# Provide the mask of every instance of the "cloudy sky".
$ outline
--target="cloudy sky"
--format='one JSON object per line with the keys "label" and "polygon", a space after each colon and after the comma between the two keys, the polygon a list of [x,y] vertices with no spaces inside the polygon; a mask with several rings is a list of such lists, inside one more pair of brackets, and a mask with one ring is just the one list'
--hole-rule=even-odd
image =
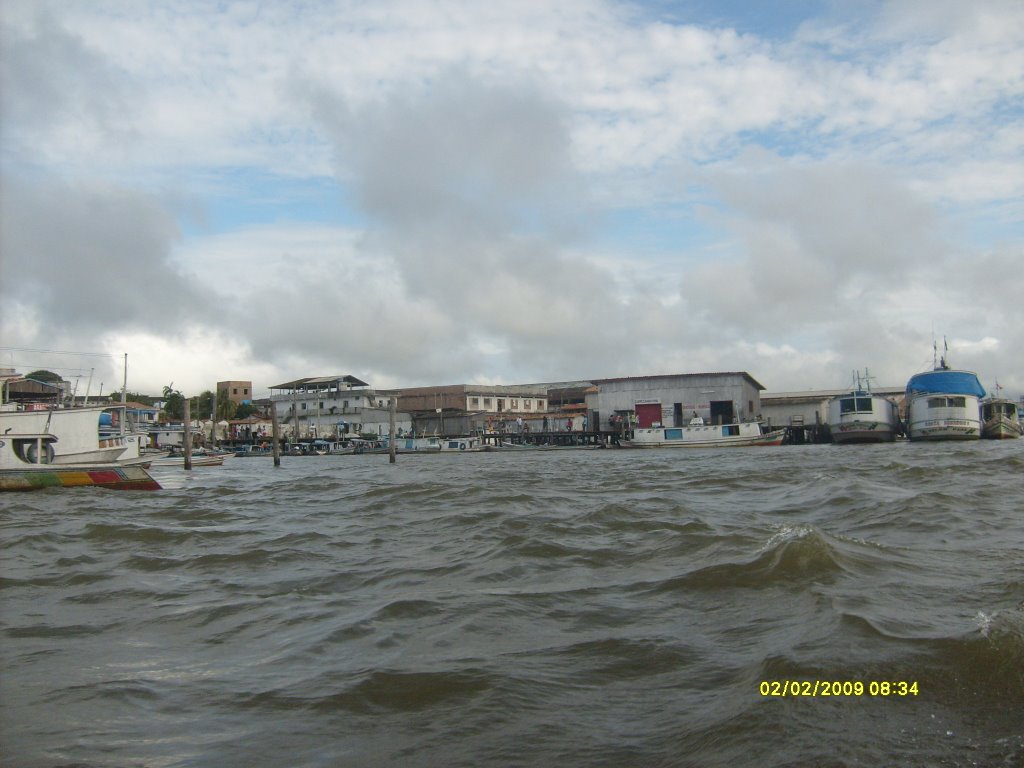
{"label": "cloudy sky", "polygon": [[377,386],[556,381],[645,374],[746,370],[771,391],[844,387],[855,369],[869,368],[879,384],[898,386],[931,364],[935,338],[956,366],[976,370],[986,386],[1024,394],[1024,4],[1016,0],[897,0],[892,2],[687,0],[626,3],[591,0],[207,2],[118,0],[4,0],[0,7],[0,367],[47,368],[119,389],[127,353],[129,390],[157,393],[167,384],[193,395],[225,379],[252,379],[257,394],[295,377],[351,373]]}

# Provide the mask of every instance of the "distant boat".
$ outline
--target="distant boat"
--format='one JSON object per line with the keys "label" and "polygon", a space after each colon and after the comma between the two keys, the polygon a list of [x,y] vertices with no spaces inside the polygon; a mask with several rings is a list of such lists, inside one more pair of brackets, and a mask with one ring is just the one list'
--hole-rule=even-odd
{"label": "distant boat", "polygon": [[898,407],[894,402],[885,397],[871,393],[869,385],[870,378],[866,370],[863,380],[859,373],[855,374],[853,387],[850,392],[832,398],[828,405],[828,423],[833,441],[837,444],[893,442],[900,429],[900,423]]}
{"label": "distant boat", "polygon": [[266,456],[272,455],[273,451],[272,446],[264,444],[245,444],[239,446],[235,449],[234,456],[239,457]]}
{"label": "distant boat", "polygon": [[980,438],[981,428],[979,400],[985,396],[985,391],[974,372],[949,369],[944,356],[933,370],[911,376],[906,388],[907,430],[910,440],[972,440]]}
{"label": "distant boat", "polygon": [[0,439],[0,491],[21,491],[57,487],[95,486],[116,490],[159,490],[162,486],[140,465],[122,465],[114,463],[51,463],[55,455],[55,446],[57,439],[54,435],[41,433],[18,433],[8,430]]}
{"label": "distant boat", "polygon": [[[149,465],[154,468],[179,467],[184,468],[184,454],[179,448],[175,447],[168,454],[148,460]],[[191,454],[190,459],[192,468],[207,466],[221,466],[224,462],[227,455],[221,452],[214,454],[206,454],[200,449]]]}
{"label": "distant boat", "polygon": [[473,437],[463,437],[447,438],[441,441],[441,452],[480,452],[488,450],[482,442],[480,437]]}
{"label": "distant boat", "polygon": [[701,417],[695,417],[684,427],[656,427],[633,430],[633,439],[619,441],[621,446],[629,448],[689,447],[698,448],[712,447],[771,446],[781,445],[785,436],[785,429],[769,430],[760,422],[749,422],[714,425],[706,425]]}
{"label": "distant boat", "polygon": [[987,439],[1013,439],[1020,438],[1022,434],[1022,427],[1016,403],[1010,399],[998,397],[991,397],[980,400],[981,437]]}
{"label": "distant boat", "polygon": [[[396,453],[437,453],[443,450],[442,440],[435,436],[421,437],[408,436],[404,437],[396,437],[395,444]],[[387,450],[387,443],[385,440],[385,450]]]}

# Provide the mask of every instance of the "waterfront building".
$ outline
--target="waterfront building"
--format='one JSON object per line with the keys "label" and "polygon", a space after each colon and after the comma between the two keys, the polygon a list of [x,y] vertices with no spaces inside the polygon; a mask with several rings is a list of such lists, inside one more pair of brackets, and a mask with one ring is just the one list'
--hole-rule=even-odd
{"label": "waterfront building", "polygon": [[525,414],[542,413],[548,409],[548,393],[544,385],[493,385],[461,384],[447,386],[404,388],[396,390],[399,405],[403,411],[421,413],[445,413]]}
{"label": "waterfront building", "polygon": [[[362,434],[387,435],[389,430],[390,407],[393,400],[398,403],[395,391],[377,390],[355,377],[348,375],[331,376],[303,378],[270,387],[270,401],[277,404],[277,415],[283,430],[283,436],[291,439],[340,438]],[[396,413],[396,431],[403,433],[412,429],[412,421],[407,413]]]}
{"label": "waterfront building", "polygon": [[722,372],[654,375],[592,380],[593,387],[585,393],[590,429],[615,429],[622,425],[649,428],[654,426],[683,427],[694,417],[699,417],[709,424],[742,422],[756,419],[761,411],[761,392],[765,388],[746,372]]}

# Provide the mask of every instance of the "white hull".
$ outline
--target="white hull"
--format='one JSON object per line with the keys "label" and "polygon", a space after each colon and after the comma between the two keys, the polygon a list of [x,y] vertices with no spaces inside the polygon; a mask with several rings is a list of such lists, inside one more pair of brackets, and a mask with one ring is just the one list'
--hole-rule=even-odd
{"label": "white hull", "polygon": [[978,399],[986,394],[973,372],[953,370],[941,366],[932,371],[914,375],[908,382],[906,396],[908,437],[914,441],[976,440],[981,437],[981,423]]}
{"label": "white hull", "polygon": [[908,403],[908,433],[911,440],[925,441],[948,440],[975,440],[981,437],[981,429],[977,398],[969,395],[957,395],[964,400],[964,406],[937,406],[932,404],[936,396],[932,393],[912,396]]}
{"label": "white hull", "polygon": [[838,444],[893,442],[899,429],[898,409],[895,404],[883,397],[861,390],[852,392],[832,399],[829,403],[829,426],[833,441]]}
{"label": "white hull", "polygon": [[785,435],[784,429],[765,432],[761,424],[756,422],[737,424],[692,426],[682,427],[635,429],[632,439],[619,442],[623,447],[636,448],[670,448],[683,447],[690,448],[758,446],[780,445]]}
{"label": "white hull", "polygon": [[[161,458],[152,459],[148,461],[149,465],[153,468],[172,467],[184,467],[184,456],[166,456]],[[213,466],[221,466],[224,462],[224,456],[192,455],[191,462],[192,467]]]}
{"label": "white hull", "polygon": [[441,444],[441,448],[442,452],[482,452],[487,450],[487,446],[483,445],[479,438],[474,437],[472,438],[452,438],[444,439]]}
{"label": "white hull", "polygon": [[17,433],[46,433],[55,436],[53,464],[91,463],[95,462],[106,463],[139,457],[137,435],[100,435],[100,419],[103,412],[112,410],[110,406],[28,411],[0,411],[0,432],[7,431]]}

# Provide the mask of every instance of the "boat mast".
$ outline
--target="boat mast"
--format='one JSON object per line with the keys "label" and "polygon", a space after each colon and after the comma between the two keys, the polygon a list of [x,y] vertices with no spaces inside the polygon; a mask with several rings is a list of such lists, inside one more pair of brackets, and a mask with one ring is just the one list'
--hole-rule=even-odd
{"label": "boat mast", "polygon": [[122,404],[126,403],[127,370],[127,353],[124,353],[124,369],[123,384],[121,394],[121,402]]}

